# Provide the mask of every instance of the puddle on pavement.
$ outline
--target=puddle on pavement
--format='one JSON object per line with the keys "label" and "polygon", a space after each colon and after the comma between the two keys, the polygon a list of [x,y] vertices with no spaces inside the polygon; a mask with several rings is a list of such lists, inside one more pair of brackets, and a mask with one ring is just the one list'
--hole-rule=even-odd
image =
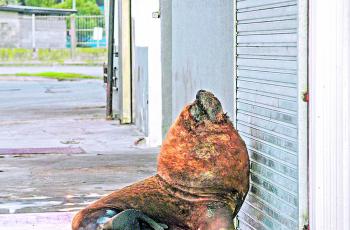
{"label": "puddle on pavement", "polygon": [[18,88],[14,89],[8,89],[0,90],[0,92],[8,92],[19,91],[22,89],[16,89]]}
{"label": "puddle on pavement", "polygon": [[25,208],[32,208],[47,206],[52,206],[59,205],[63,202],[57,201],[37,201],[29,202],[25,201],[27,202],[10,202],[2,204],[0,204],[0,209],[7,209],[10,215],[16,213],[16,211]]}
{"label": "puddle on pavement", "polygon": [[53,209],[60,212],[77,211],[86,206],[90,204],[96,200],[104,196],[96,193],[92,193],[84,195],[80,194],[68,195],[62,198],[54,198],[45,196],[27,197],[23,197],[15,198],[15,200],[4,203],[0,203],[0,213],[6,213],[10,214],[19,213],[40,212],[53,210]]}

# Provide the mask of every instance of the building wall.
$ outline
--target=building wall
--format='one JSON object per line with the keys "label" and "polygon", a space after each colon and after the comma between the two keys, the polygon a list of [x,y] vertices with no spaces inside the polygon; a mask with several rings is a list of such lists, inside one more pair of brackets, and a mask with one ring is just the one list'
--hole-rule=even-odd
{"label": "building wall", "polygon": [[204,89],[212,91],[219,98],[223,105],[224,110],[227,111],[229,116],[233,117],[233,1],[227,0],[211,1],[213,0],[194,0],[190,1],[174,0],[172,2],[172,103],[172,118],[175,119],[185,105],[192,101],[195,97],[196,92],[200,89]]}
{"label": "building wall", "polygon": [[[31,15],[21,15],[17,13],[13,12],[0,12],[0,48],[33,48],[32,17]],[[36,17],[35,24],[35,48],[66,48],[66,22],[64,18],[52,17]]]}
{"label": "building wall", "polygon": [[148,136],[148,126],[149,118],[148,113],[149,113],[148,109],[149,95],[148,88],[149,88],[148,84],[149,80],[148,75],[148,48],[144,47],[138,47],[134,50],[135,54],[132,56],[134,57],[133,78],[132,83],[133,81],[133,96],[134,114],[134,118],[135,124],[139,130],[147,136]]}
{"label": "building wall", "polygon": [[[132,9],[133,31],[132,33],[133,49],[134,54],[132,63],[134,76],[140,70],[148,71],[148,73],[144,73],[139,77],[144,77],[148,76],[148,88],[136,88],[133,90],[139,94],[148,95],[147,107],[143,109],[148,115],[148,120],[146,124],[148,128],[147,143],[152,146],[160,145],[162,140],[162,130],[161,132],[162,119],[161,70],[160,39],[160,19],[151,17],[153,12],[159,11],[159,0],[151,0],[147,1],[141,0],[132,0],[131,5]],[[147,49],[147,55],[142,55],[141,51]],[[135,100],[135,106],[143,106],[143,102],[138,104]],[[142,115],[136,112],[135,116],[140,116]],[[147,79],[140,79],[140,81],[144,81]],[[142,119],[136,118],[136,121]],[[132,97],[135,99],[136,94]],[[143,65],[149,65],[147,66],[141,66]]]}
{"label": "building wall", "polygon": [[[199,1],[174,1],[163,0],[159,2],[155,0],[151,1],[132,0],[132,14],[133,70],[133,74],[138,73],[139,66],[135,66],[135,63],[148,63],[148,120],[149,134],[147,140],[152,145],[160,144],[162,139],[171,124],[185,105],[193,100],[197,91],[201,89],[210,90],[218,96],[229,116],[233,117],[233,5],[232,1]],[[140,61],[134,59],[144,55],[137,55],[137,51],[141,46],[148,49],[148,60]],[[158,11],[161,6],[161,20],[152,17],[152,13]],[[136,113],[138,104],[134,101],[134,116],[140,116]],[[133,100],[137,97],[138,89],[133,89]],[[216,14],[213,12],[221,12]]]}
{"label": "building wall", "polygon": [[[36,16],[35,19],[35,48],[66,48],[66,30],[67,32],[66,22],[65,18]],[[24,15],[19,15],[20,29],[19,38],[20,44],[18,45],[22,48],[33,48],[32,18],[32,16]]]}
{"label": "building wall", "polygon": [[162,84],[162,134],[163,138],[164,138],[168,130],[171,125],[173,120],[172,115],[172,58],[171,60],[172,54],[172,0],[160,0],[161,14],[161,55],[162,77],[161,76]]}
{"label": "building wall", "polygon": [[12,48],[16,48],[19,47],[19,36],[18,36],[20,29],[20,24],[18,18],[18,14],[16,13],[4,12],[0,12],[0,47]]}
{"label": "building wall", "polygon": [[326,229],[350,230],[350,76],[350,4],[349,0],[322,1],[310,0],[310,58],[309,62],[310,92],[310,176],[310,230]]}
{"label": "building wall", "polygon": [[66,48],[66,34],[67,36],[66,30],[67,32],[66,20],[65,18],[43,17],[39,18],[37,17],[35,22],[36,26],[35,34],[36,42],[36,48]]}

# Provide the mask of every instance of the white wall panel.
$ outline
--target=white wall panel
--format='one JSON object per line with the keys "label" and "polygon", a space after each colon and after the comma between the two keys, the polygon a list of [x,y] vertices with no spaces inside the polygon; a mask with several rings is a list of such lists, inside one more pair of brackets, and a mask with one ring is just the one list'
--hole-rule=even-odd
{"label": "white wall panel", "polygon": [[[138,121],[141,121],[143,116],[148,121],[142,121],[147,136],[147,143],[151,146],[159,146],[162,141],[162,111],[161,58],[160,18],[153,18],[152,13],[160,10],[159,0],[151,0],[147,1],[139,0],[131,0],[131,12],[134,25],[133,31],[134,47],[133,46],[135,52],[147,49],[147,55],[142,54],[139,52],[135,57],[136,60],[133,59],[134,77],[137,77],[140,68],[147,72],[138,76],[148,79],[140,79],[141,82],[147,81],[147,89],[144,83],[139,84],[135,90],[140,92],[134,94],[140,93],[148,96],[146,100],[144,96],[140,96],[141,104],[135,101],[135,105],[140,107],[134,110],[138,111],[143,110],[143,114],[139,113],[135,116],[139,116]],[[147,67],[143,66],[138,66],[138,64],[149,65]]]}
{"label": "white wall panel", "polygon": [[312,230],[329,229],[346,230],[350,229],[350,152],[350,126],[349,122],[350,118],[350,6],[349,0],[320,1],[310,0],[310,147],[310,226]]}

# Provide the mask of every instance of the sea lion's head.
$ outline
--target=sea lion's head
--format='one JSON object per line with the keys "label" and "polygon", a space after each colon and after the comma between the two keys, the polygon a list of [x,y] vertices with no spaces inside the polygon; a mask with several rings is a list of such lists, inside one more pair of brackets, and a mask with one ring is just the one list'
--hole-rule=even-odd
{"label": "sea lion's head", "polygon": [[186,106],[170,129],[163,143],[158,160],[158,175],[170,184],[182,190],[200,196],[222,195],[237,196],[243,198],[247,192],[249,187],[249,158],[245,144],[229,119],[224,112],[220,101],[210,92],[203,90],[199,90],[196,96],[196,100],[191,104]]}
{"label": "sea lion's head", "polygon": [[214,123],[218,123],[223,121],[227,118],[223,112],[222,106],[220,101],[210,92],[203,90],[201,90],[197,92],[196,99],[190,106],[190,113],[195,121],[198,123],[202,122],[205,120],[209,120]]}

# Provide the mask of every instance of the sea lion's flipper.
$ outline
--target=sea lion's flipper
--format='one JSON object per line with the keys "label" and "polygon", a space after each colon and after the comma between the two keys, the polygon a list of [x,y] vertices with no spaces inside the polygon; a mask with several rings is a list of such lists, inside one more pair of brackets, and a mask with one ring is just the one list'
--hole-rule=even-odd
{"label": "sea lion's flipper", "polygon": [[119,213],[112,218],[106,223],[102,226],[101,230],[140,230],[141,222],[141,221],[144,222],[150,226],[152,230],[162,230],[167,229],[167,225],[157,223],[157,222],[140,211],[138,210],[133,209],[129,209]]}
{"label": "sea lion's flipper", "polygon": [[157,222],[146,215],[139,211],[138,211],[140,215],[139,218],[140,219],[145,222],[151,227],[153,228],[151,229],[158,230],[163,230],[168,228],[168,226],[164,224],[160,223]]}

